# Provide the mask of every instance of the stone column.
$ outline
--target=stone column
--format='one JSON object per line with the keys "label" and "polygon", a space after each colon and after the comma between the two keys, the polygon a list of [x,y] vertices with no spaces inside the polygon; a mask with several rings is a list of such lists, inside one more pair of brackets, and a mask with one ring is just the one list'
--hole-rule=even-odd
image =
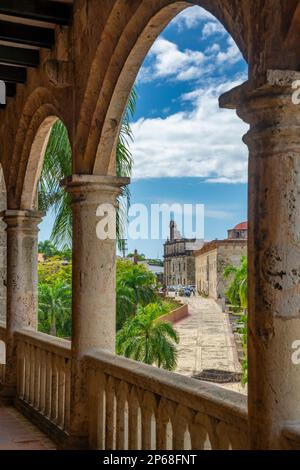
{"label": "stone column", "polygon": [[241,88],[237,106],[239,116],[250,125],[250,130],[244,139],[249,148],[249,303],[249,334],[248,347],[249,369],[249,420],[252,449],[282,449],[282,429],[287,422],[300,421],[300,366],[293,363],[292,359],[294,342],[300,339],[300,164],[300,106],[292,103],[292,85],[295,75],[288,72],[276,71],[268,71],[266,84],[257,90],[251,90],[247,84]]}
{"label": "stone column", "polygon": [[16,382],[16,344],[14,340],[14,334],[17,329],[29,329],[36,330],[37,326],[37,297],[38,275],[37,271],[38,255],[38,224],[40,223],[42,214],[38,212],[30,211],[7,210],[3,214],[3,219],[7,226],[6,230],[7,234],[7,339],[6,360],[5,393],[11,396],[15,394]]}
{"label": "stone column", "polygon": [[[99,225],[107,208],[112,217],[109,221],[115,223],[115,209],[117,205],[117,197],[120,193],[120,187],[129,184],[129,179],[108,176],[74,175],[62,183],[71,195],[71,199],[73,215],[73,282],[72,321],[72,377],[71,400],[71,422],[70,429],[72,446],[76,441],[76,446],[86,447],[88,434],[86,372],[83,361],[85,354],[92,350],[103,349],[113,352],[115,351],[116,312],[116,296],[115,292],[116,274],[116,240],[115,233],[110,234],[106,240],[101,234]],[[113,215],[110,208],[114,208]]]}

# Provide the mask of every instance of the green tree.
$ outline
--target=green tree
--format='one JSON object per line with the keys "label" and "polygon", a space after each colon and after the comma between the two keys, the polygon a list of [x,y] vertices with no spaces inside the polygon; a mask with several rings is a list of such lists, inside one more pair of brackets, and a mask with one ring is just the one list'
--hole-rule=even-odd
{"label": "green tree", "polygon": [[70,285],[58,282],[52,285],[46,284],[39,284],[39,292],[38,290],[39,300],[38,306],[39,312],[39,330],[54,336],[58,336],[67,337],[71,335],[71,298]]}
{"label": "green tree", "polygon": [[116,287],[117,297],[117,329],[121,328],[127,318],[136,314],[138,305],[145,306],[150,303],[155,301],[157,297],[155,289],[156,279],[154,275],[143,265],[135,265],[128,261],[118,260],[117,265],[117,276]]}
{"label": "green tree", "polygon": [[227,280],[231,280],[229,287],[226,292],[226,295],[230,301],[232,305],[239,306],[243,309],[247,309],[248,280],[248,264],[247,257],[242,257],[240,266],[229,266],[225,268],[224,273],[224,278]]}
{"label": "green tree", "polygon": [[52,244],[49,240],[45,240],[47,241],[41,242],[38,245],[38,251],[43,254],[45,259],[55,256],[59,254],[59,252],[54,244]]}
{"label": "green tree", "polygon": [[71,287],[72,277],[72,265],[70,262],[66,262],[59,256],[55,256],[45,260],[45,262],[38,264],[38,278],[40,284],[44,284],[53,285],[59,283],[67,284]]}
{"label": "green tree", "polygon": [[150,304],[145,307],[139,307],[136,316],[127,320],[124,326],[117,334],[116,350],[118,354],[150,365],[154,364],[161,368],[168,370],[175,370],[177,362],[177,350],[176,346],[179,342],[179,338],[171,323],[163,322],[159,321],[158,317],[161,312],[159,304]]}
{"label": "green tree", "polygon": [[242,257],[240,265],[238,267],[234,266],[228,266],[224,271],[224,278],[231,281],[226,294],[232,305],[239,307],[245,311],[240,315],[238,321],[238,332],[241,339],[243,350],[242,371],[243,369],[242,384],[245,385],[248,380],[247,342],[248,335],[247,318],[247,308],[248,304],[247,300],[248,290],[248,264],[247,257]]}
{"label": "green tree", "polygon": [[[60,185],[60,181],[71,175],[72,171],[72,151],[68,136],[67,129],[61,121],[57,121],[53,126],[45,154],[44,162],[38,189],[39,210],[46,212],[50,210],[54,213],[55,218],[50,241],[55,245],[64,249],[71,248],[72,238],[72,215],[70,203],[70,195]],[[133,139],[130,121],[134,113],[136,104],[137,96],[135,89],[133,89],[130,95],[121,125],[120,134],[116,149],[116,175],[131,177],[133,160],[132,155],[129,149],[129,142]],[[130,191],[128,187],[124,187],[119,198],[119,209],[117,212],[117,236],[118,244],[120,249],[124,249],[124,230],[126,225],[128,214],[127,210],[130,204]]]}

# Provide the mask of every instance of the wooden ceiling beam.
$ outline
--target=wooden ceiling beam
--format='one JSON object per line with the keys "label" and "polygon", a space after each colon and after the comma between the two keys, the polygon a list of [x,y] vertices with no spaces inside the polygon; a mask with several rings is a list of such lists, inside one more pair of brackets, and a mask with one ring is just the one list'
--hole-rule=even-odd
{"label": "wooden ceiling beam", "polygon": [[5,21],[0,21],[0,40],[10,42],[33,46],[46,48],[50,48],[54,45],[55,37],[54,30],[46,28],[35,27],[17,23]]}
{"label": "wooden ceiling beam", "polygon": [[29,49],[0,45],[0,62],[7,64],[11,64],[18,65],[26,67],[37,67],[39,64],[39,51],[37,50]]}
{"label": "wooden ceiling beam", "polygon": [[16,17],[29,19],[58,24],[61,25],[67,25],[71,22],[72,6],[73,5],[56,1],[32,0],[1,0],[0,5],[0,14],[3,14]]}

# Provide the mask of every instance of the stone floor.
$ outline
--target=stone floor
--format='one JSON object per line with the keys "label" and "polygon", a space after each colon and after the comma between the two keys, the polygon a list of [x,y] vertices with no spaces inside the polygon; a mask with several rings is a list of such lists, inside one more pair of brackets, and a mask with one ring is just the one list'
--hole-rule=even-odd
{"label": "stone floor", "polygon": [[[220,308],[214,300],[200,297],[192,297],[187,299],[181,299],[189,304],[189,317],[176,323],[175,327],[180,337],[180,343],[178,349],[178,363],[176,372],[187,376],[191,376],[202,371],[204,369],[218,369],[236,372],[240,372],[241,368],[238,359],[235,345],[228,318],[226,314],[222,312]],[[247,393],[245,388],[238,384],[223,384],[224,387],[244,393]]]}
{"label": "stone floor", "polygon": [[0,450],[55,450],[56,448],[55,444],[28,420],[14,408],[5,406],[0,403]]}

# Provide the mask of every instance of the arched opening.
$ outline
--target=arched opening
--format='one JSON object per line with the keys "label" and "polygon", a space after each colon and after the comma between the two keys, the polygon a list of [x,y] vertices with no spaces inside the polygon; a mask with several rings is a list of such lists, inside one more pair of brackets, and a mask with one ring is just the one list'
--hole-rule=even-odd
{"label": "arched opening", "polygon": [[56,336],[67,338],[71,337],[71,274],[72,218],[68,195],[60,185],[61,180],[70,175],[72,166],[72,154],[67,129],[62,121],[57,116],[49,116],[43,121],[38,130],[32,144],[25,176],[22,194],[21,205],[22,209],[37,211],[44,217],[39,227],[38,260],[38,330]]}
{"label": "arched opening", "polygon": [[[170,287],[170,293],[181,292],[180,298],[190,294],[190,316],[199,314],[199,327],[191,331],[187,318],[173,325],[181,337],[176,368],[177,372],[244,391],[239,383],[245,366],[246,322],[246,288],[237,294],[236,273],[243,275],[243,284],[247,285],[247,224],[242,222],[247,220],[247,151],[242,142],[242,136],[248,129],[232,111],[219,109],[218,98],[223,93],[247,80],[247,66],[235,42],[217,19],[199,7],[188,8],[171,21],[178,11],[166,9],[152,18],[133,48],[119,77],[107,113],[98,149],[99,158],[94,167],[95,174],[106,169],[109,173],[115,166],[115,132],[111,123],[119,123],[132,86],[136,83],[138,96],[137,111],[131,122],[134,138],[131,148],[134,164],[131,203],[139,206],[129,220],[135,219],[133,228],[146,235],[147,240],[127,239],[128,251],[134,264],[145,264],[148,258],[162,258],[162,247],[168,236],[169,240],[165,245],[165,287]],[[150,216],[152,204],[171,203],[178,206],[202,204],[206,205],[205,220],[207,229],[203,236],[190,237],[188,233],[178,234],[176,227],[170,227],[170,234],[163,239],[161,234],[152,246],[148,243],[151,238]],[[235,332],[240,341],[233,345],[231,338]],[[105,163],[102,155],[111,155],[110,161]],[[204,327],[199,343],[197,334]],[[146,313],[143,305],[143,314],[150,315],[150,307]],[[120,342],[125,343],[125,335]],[[140,215],[138,224],[135,218]],[[193,226],[196,219],[192,216]]]}
{"label": "arched opening", "polygon": [[61,120],[56,120],[52,125],[44,145],[44,152],[42,164],[39,170],[39,179],[37,189],[37,207],[45,216],[40,228],[38,250],[38,330],[51,335],[71,339],[72,317],[71,305],[72,301],[72,214],[69,195],[61,185],[61,181],[72,174],[72,152],[67,129]]}

